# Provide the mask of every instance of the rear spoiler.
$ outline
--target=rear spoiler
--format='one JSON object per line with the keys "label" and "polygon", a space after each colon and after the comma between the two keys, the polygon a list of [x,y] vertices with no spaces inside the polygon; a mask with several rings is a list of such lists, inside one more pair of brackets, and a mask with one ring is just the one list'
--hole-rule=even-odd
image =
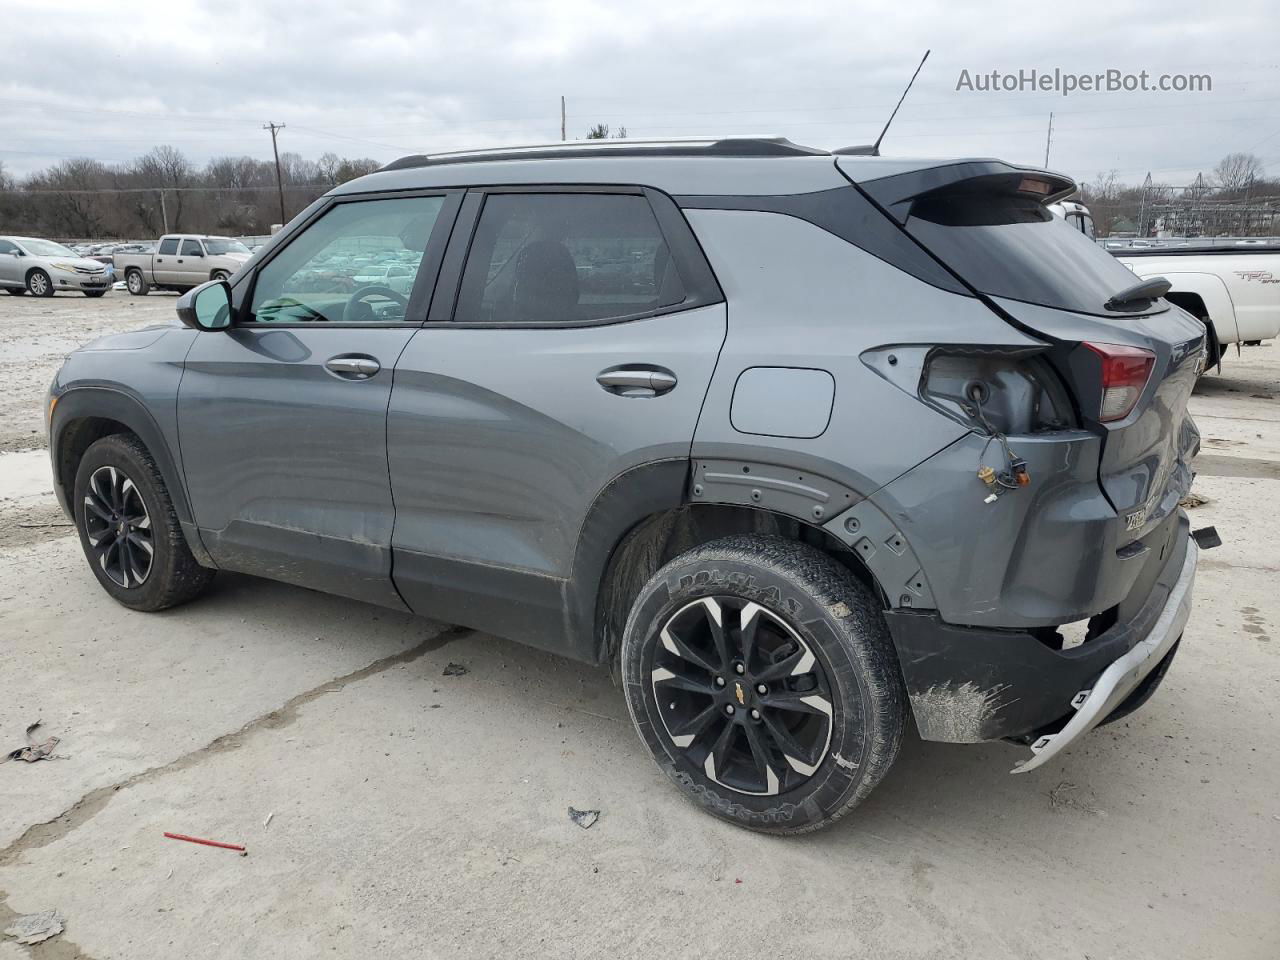
{"label": "rear spoiler", "polygon": [[856,176],[861,171],[855,158],[850,157],[848,161],[837,159],[842,170],[865,193],[900,223],[905,223],[914,201],[927,195],[980,192],[1028,196],[1046,205],[1067,197],[1077,190],[1077,184],[1068,176],[1039,168],[1018,166],[997,160],[966,160],[918,169],[894,175],[859,181]]}

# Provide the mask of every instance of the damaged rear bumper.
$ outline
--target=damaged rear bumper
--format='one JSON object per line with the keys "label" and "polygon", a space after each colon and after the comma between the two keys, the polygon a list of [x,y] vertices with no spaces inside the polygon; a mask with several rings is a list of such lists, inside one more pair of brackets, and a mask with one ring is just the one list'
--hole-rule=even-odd
{"label": "damaged rear bumper", "polygon": [[1198,553],[1184,514],[1176,519],[1159,573],[1139,608],[1129,617],[1074,648],[1058,650],[1025,631],[959,627],[943,623],[935,614],[895,610],[887,614],[920,735],[927,740],[965,743],[1008,738],[1029,744],[1033,755],[1014,770],[1023,773],[1041,765],[1097,725],[1136,708],[1153,692],[1174,654],[1189,614]]}

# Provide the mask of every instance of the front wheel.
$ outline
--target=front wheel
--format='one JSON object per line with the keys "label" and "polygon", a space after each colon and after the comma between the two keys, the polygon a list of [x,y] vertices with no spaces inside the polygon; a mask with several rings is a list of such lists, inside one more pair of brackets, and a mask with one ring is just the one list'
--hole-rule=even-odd
{"label": "front wheel", "polygon": [[26,288],[33,296],[42,297],[52,297],[54,293],[54,286],[48,274],[44,270],[36,269],[30,272],[26,280]]}
{"label": "front wheel", "polygon": [[629,710],[638,732],[661,769],[692,802],[718,817],[755,830],[780,834],[804,833],[827,826],[856,806],[879,782],[897,755],[906,721],[905,695],[894,650],[877,599],[846,569],[813,547],[774,536],[735,536],[697,547],[665,565],[640,591],[627,622],[622,643],[622,671]]}
{"label": "front wheel", "polygon": [[84,553],[96,578],[107,592],[120,603],[135,610],[157,611],[186,602],[202,593],[213,578],[213,571],[200,567],[191,554],[160,471],[144,445],[133,435],[115,434],[94,442],[83,455],[77,470],[74,488],[74,515]]}
{"label": "front wheel", "polygon": [[230,275],[228,272],[221,270],[215,270],[211,275],[211,281],[227,281]]}

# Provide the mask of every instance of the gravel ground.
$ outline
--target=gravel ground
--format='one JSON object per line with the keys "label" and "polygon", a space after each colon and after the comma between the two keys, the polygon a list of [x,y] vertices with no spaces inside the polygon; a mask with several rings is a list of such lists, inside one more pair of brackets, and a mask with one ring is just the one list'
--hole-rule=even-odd
{"label": "gravel ground", "polygon": [[[0,749],[21,746],[26,725],[40,718],[63,760],[0,765],[0,931],[16,916],[58,909],[66,931],[35,949],[0,940],[0,958],[182,958],[722,956],[940,958],[1266,958],[1280,957],[1280,746],[1276,734],[1280,681],[1280,347],[1251,348],[1201,385],[1192,403],[1205,439],[1194,524],[1217,524],[1225,545],[1203,556],[1188,637],[1158,696],[1131,718],[1093,733],[1063,758],[1021,778],[1007,773],[1024,751],[1001,743],[962,747],[908,740],[896,765],[865,804],[831,831],[795,840],[761,837],[718,823],[681,801],[641,750],[619,694],[602,672],[476,633],[270,582],[223,574],[205,599],[162,615],[134,614],[111,602],[96,585],[49,495],[40,400],[63,351],[97,334],[170,320],[173,297],[110,295],[105,300],[0,298],[6,392],[0,411],[0,665]],[[165,839],[168,830],[247,844],[249,856]],[[588,831],[568,819],[567,807],[602,811]],[[465,664],[466,675],[444,676],[449,663]]]}

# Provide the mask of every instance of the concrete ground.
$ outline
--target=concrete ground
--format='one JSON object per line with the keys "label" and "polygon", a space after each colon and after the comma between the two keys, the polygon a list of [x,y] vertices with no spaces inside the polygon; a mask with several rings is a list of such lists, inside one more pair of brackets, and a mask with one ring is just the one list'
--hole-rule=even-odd
{"label": "concrete ground", "polygon": [[[59,739],[56,761],[0,764],[0,931],[17,916],[57,908],[66,931],[35,948],[0,938],[0,959],[47,958],[584,957],[639,956],[1095,958],[1269,958],[1280,956],[1280,588],[1280,347],[1248,348],[1200,386],[1192,404],[1205,439],[1194,524],[1217,524],[1226,545],[1204,555],[1188,637],[1159,695],[1130,719],[1094,732],[1063,759],[1024,777],[1007,773],[1024,751],[1008,745],[946,746],[908,739],[894,769],[861,808],[832,830],[800,839],[764,838],[715,821],[682,801],[645,755],[606,674],[479,634],[265,581],[223,574],[205,599],[162,615],[133,614],[108,600],[86,568],[76,540],[50,501],[39,398],[64,350],[95,334],[169,319],[173,299],[112,294],[103,300],[0,298],[0,360],[6,387],[0,410],[0,576],[0,749],[20,747],[28,723]],[[247,844],[249,856],[163,839],[168,830]],[[602,811],[589,831],[569,821],[567,807]]]}

